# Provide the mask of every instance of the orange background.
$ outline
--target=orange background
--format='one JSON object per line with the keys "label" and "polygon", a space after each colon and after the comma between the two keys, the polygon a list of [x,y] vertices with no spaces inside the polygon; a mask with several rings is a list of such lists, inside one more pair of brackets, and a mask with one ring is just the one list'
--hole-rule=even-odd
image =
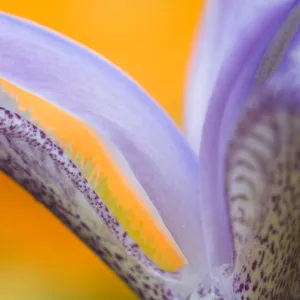
{"label": "orange background", "polygon": [[[199,0],[66,0],[39,1],[33,0],[1,0],[0,9],[33,20],[63,33],[79,41],[102,54],[128,73],[156,98],[180,126],[182,123],[182,102],[187,63],[197,22],[203,1]],[[108,299],[137,299],[132,293],[102,262],[47,211],[14,183],[0,173],[1,194],[0,215],[0,298],[6,300],[45,299]]]}

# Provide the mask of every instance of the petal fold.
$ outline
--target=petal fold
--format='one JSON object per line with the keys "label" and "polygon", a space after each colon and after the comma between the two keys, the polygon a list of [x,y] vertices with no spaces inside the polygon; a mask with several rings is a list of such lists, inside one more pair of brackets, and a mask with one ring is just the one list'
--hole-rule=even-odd
{"label": "petal fold", "polygon": [[[201,197],[205,199],[206,203],[204,207],[203,222],[206,226],[205,237],[207,249],[211,266],[226,264],[232,262],[233,246],[231,236],[231,222],[228,211],[225,187],[225,167],[229,141],[236,124],[248,100],[250,95],[258,84],[258,73],[261,66],[265,63],[267,58],[274,59],[267,56],[270,43],[276,35],[284,22],[297,5],[299,1],[277,1],[255,2],[246,1],[237,15],[237,21],[229,26],[224,23],[224,28],[232,33],[234,38],[230,41],[226,39],[227,50],[222,55],[221,63],[217,67],[214,82],[208,81],[212,85],[210,99],[198,97],[198,101],[194,100],[195,110],[201,110],[201,103],[206,101],[206,110],[203,114],[204,118],[201,122],[202,130],[199,153],[200,171],[200,183]],[[212,50],[206,52],[206,56],[201,58],[200,65],[202,60],[214,61],[213,53],[217,52],[217,48],[209,48]],[[272,74],[271,70],[265,69],[264,81]],[[231,5],[237,9],[240,2],[232,1]],[[195,75],[193,84],[201,84]],[[222,1],[212,2],[220,7]],[[200,74],[205,74],[206,70],[202,70]],[[257,10],[247,10],[252,7]],[[233,28],[236,22],[238,28]],[[202,88],[205,92],[205,84]],[[240,20],[239,16],[244,16]],[[230,37],[230,33],[225,36]]]}
{"label": "petal fold", "polygon": [[[125,281],[141,299],[186,299],[193,290],[193,286],[190,281],[185,281],[183,273],[172,274],[161,271],[148,259],[137,245],[128,236],[122,240],[118,237],[118,233],[124,236],[124,229],[92,188],[82,176],[80,171],[61,148],[48,136],[42,131],[19,115],[0,106],[0,170],[6,173],[22,186],[53,213],[93,250],[113,271]],[[4,95],[0,92],[0,99]]]}
{"label": "petal fold", "polygon": [[182,136],[172,122],[140,87],[115,67],[97,54],[60,35],[27,21],[1,13],[0,18],[0,76],[20,87],[51,102],[85,122],[95,130],[100,137],[107,138],[116,145],[118,149],[128,163],[138,180],[157,209],[165,224],[191,265],[200,272],[206,272],[206,263],[203,238],[198,184],[199,180],[198,164],[196,158]]}
{"label": "petal fold", "polygon": [[288,0],[274,0],[262,1],[256,0],[252,1],[226,0],[207,0],[205,11],[198,27],[191,63],[189,69],[189,74],[186,87],[185,108],[185,128],[188,139],[195,153],[198,155],[201,139],[203,127],[207,111],[209,102],[216,84],[220,71],[224,64],[227,64],[228,57],[236,43],[243,43],[244,35],[244,31],[259,22],[267,15],[274,12],[276,8],[288,5],[296,1]]}

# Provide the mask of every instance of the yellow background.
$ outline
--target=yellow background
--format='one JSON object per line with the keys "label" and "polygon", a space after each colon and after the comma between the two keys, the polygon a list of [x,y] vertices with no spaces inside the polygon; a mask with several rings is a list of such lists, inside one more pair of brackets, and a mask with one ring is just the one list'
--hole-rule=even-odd
{"label": "yellow background", "polygon": [[[42,1],[30,0],[0,0],[0,9],[33,20],[70,36],[102,54],[128,73],[155,97],[181,127],[182,124],[182,103],[187,63],[203,0],[46,0]],[[132,293],[102,262],[47,211],[20,188],[0,173],[1,196],[0,209],[0,298],[4,300],[88,299],[137,299]]]}

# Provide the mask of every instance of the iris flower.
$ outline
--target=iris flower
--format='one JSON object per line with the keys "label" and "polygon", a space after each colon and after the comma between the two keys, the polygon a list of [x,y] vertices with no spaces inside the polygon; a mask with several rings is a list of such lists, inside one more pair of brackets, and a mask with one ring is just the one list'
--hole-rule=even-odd
{"label": "iris flower", "polygon": [[300,45],[300,3],[294,0],[210,0],[195,48],[187,90],[185,113],[187,140],[158,105],[130,78],[102,57],[65,37],[28,21],[0,13],[0,76],[19,87],[52,103],[89,125],[96,132],[104,166],[83,160],[72,146],[68,147],[49,132],[47,126],[35,124],[29,113],[20,109],[17,100],[1,90],[0,97],[0,168],[45,205],[92,249],[144,300],[178,299],[300,299],[300,138],[300,79],[299,75]]}

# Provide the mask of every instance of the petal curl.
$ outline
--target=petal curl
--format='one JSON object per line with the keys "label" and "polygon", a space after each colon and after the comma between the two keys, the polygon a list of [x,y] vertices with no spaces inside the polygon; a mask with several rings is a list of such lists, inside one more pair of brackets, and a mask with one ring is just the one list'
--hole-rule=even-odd
{"label": "petal curl", "polygon": [[[209,229],[205,233],[207,251],[210,255],[210,265],[218,265],[232,262],[231,225],[224,188],[225,184],[225,160],[229,141],[235,126],[255,85],[259,68],[264,62],[263,58],[267,51],[270,43],[290,13],[296,6],[299,1],[267,1],[258,13],[249,15],[247,23],[237,30],[237,37],[225,55],[216,78],[207,108],[203,125],[199,155],[200,169],[200,184],[201,196],[210,204],[206,205],[203,221]],[[215,58],[211,56],[206,58],[211,60]],[[270,75],[267,69],[266,78]],[[202,99],[199,94],[199,104]]]}
{"label": "petal curl", "polygon": [[139,181],[161,216],[165,224],[190,263],[199,270],[206,272],[206,262],[202,236],[201,213],[199,206],[198,173],[196,158],[178,130],[164,113],[141,88],[119,70],[100,56],[62,36],[27,21],[1,13],[0,18],[0,76],[30,92],[50,101],[84,121],[94,129],[100,137],[105,137],[113,142],[127,161]]}
{"label": "petal curl", "polygon": [[[185,275],[180,272],[176,274],[170,274],[158,269],[145,255],[132,239],[124,235],[126,232],[110,211],[81,174],[79,170],[60,147],[48,136],[42,131],[19,115],[0,106],[0,170],[6,173],[27,190],[53,213],[80,238],[119,276],[143,299],[173,299],[179,297],[186,299],[193,290],[193,286],[190,281],[185,281]],[[0,92],[0,97],[4,96]]]}
{"label": "petal curl", "polygon": [[205,11],[198,27],[196,40],[193,51],[193,55],[190,66],[188,79],[186,87],[185,107],[185,130],[189,141],[195,153],[198,155],[201,139],[203,127],[207,111],[208,105],[221,69],[227,62],[228,56],[237,41],[243,43],[244,36],[244,31],[260,21],[265,15],[271,14],[279,7],[294,2],[289,0],[282,1],[278,0],[259,1],[259,0],[246,1],[232,0],[207,0]]}
{"label": "petal curl", "polygon": [[237,16],[236,15],[241,5],[241,1],[225,0],[226,1],[214,0],[207,0],[203,15],[200,19],[200,24],[198,25],[196,41],[194,46],[192,58],[189,68],[189,74],[186,86],[186,93],[184,111],[184,119],[186,135],[196,155],[199,155],[199,150],[203,126],[209,102],[221,65],[226,58],[225,56],[234,39],[234,31],[232,27],[232,23],[236,23]]}

